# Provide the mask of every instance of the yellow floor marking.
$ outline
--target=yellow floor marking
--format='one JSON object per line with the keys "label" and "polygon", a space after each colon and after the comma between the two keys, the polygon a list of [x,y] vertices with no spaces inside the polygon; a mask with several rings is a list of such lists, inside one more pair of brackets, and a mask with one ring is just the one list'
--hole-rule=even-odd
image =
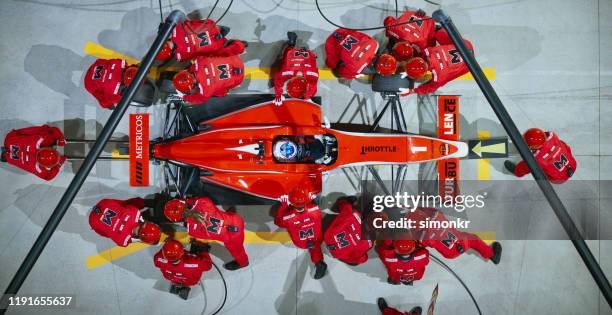
{"label": "yellow floor marking", "polygon": [[[140,62],[137,59],[115,52],[96,43],[88,41],[84,48],[84,53],[98,58],[109,59],[125,59],[130,64],[136,64]],[[253,80],[269,80],[271,77],[272,69],[268,67],[245,67],[245,78]],[[324,80],[336,80],[339,79],[335,76],[330,68],[319,68],[319,79]],[[495,80],[496,75],[494,68],[484,68],[483,70],[486,76],[490,80]],[[157,67],[152,67],[150,72],[149,77],[153,79],[157,79],[159,75],[159,71]],[[468,73],[456,79],[457,80],[474,80],[471,74]],[[177,71],[182,69],[175,67],[166,67],[163,71]],[[365,76],[359,80],[368,80],[370,76]]]}
{"label": "yellow floor marking", "polygon": [[[135,242],[126,247],[121,247],[117,246],[86,258],[85,262],[87,269],[91,270],[102,266],[106,264],[152,246],[147,244]],[[284,231],[280,232],[251,232],[247,231],[245,234],[245,244],[271,245],[290,244],[291,240],[288,233]],[[494,241],[496,236],[495,232],[490,231],[473,232],[486,242],[490,243]],[[186,244],[189,242],[189,238],[186,232],[177,232],[174,238]],[[160,243],[169,237],[163,233]]]}
{"label": "yellow floor marking", "polygon": [[[478,172],[477,176],[478,180],[490,180],[490,160],[488,159],[478,159],[477,164],[477,168]],[[478,138],[481,139],[485,140],[490,138],[490,132],[485,130],[478,130]]]}

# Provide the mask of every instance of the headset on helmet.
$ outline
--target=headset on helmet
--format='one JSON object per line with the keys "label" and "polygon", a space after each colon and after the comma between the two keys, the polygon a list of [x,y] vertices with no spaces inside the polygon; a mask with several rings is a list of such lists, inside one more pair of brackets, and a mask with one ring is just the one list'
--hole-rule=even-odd
{"label": "headset on helmet", "polygon": [[546,135],[544,131],[538,128],[530,128],[524,133],[523,137],[530,149],[535,150],[540,149],[542,146],[546,141]]}
{"label": "headset on helmet", "polygon": [[153,245],[157,244],[159,242],[161,233],[159,228],[156,224],[149,222],[144,222],[140,228],[139,227],[138,236],[139,240],[145,243]]}
{"label": "headset on helmet", "polygon": [[394,240],[393,244],[394,246],[395,252],[400,255],[407,255],[411,254],[414,250],[416,246],[416,242],[413,240]]}
{"label": "headset on helmet", "polygon": [[192,74],[187,70],[182,70],[175,75],[173,79],[173,84],[177,90],[183,93],[190,93],[193,89],[195,86],[195,80]]}
{"label": "headset on helmet", "polygon": [[427,73],[428,69],[429,68],[427,63],[424,59],[419,57],[415,57],[408,60],[405,66],[407,75],[412,79],[416,80],[422,77]]}
{"label": "headset on helmet", "polygon": [[395,58],[391,55],[387,54],[382,54],[377,60],[375,65],[375,69],[378,74],[382,75],[387,76],[395,74],[395,73],[397,69],[397,62]]}
{"label": "headset on helmet", "polygon": [[36,155],[37,163],[42,166],[46,168],[52,168],[59,164],[60,160],[60,157],[58,151],[52,148],[46,147],[45,147],[38,150]]}
{"label": "headset on helmet", "polygon": [[164,214],[170,221],[174,222],[178,222],[182,220],[186,205],[185,206],[185,202],[179,199],[172,199],[167,202],[164,207]]}
{"label": "headset on helmet", "polygon": [[183,246],[179,241],[175,240],[169,240],[163,245],[162,250],[162,256],[167,260],[170,262],[175,262],[181,260],[184,254],[184,250]]}
{"label": "headset on helmet", "polygon": [[305,78],[301,76],[297,76],[292,78],[287,82],[287,92],[291,98],[304,98],[307,88],[308,84]]}

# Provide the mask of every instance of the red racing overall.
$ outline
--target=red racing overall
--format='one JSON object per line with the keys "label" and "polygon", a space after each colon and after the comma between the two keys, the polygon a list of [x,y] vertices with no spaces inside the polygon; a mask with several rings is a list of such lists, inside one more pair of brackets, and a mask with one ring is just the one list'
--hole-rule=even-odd
{"label": "red racing overall", "polygon": [[[566,182],[574,173],[577,168],[577,164],[569,146],[558,138],[558,136],[553,132],[546,132],[546,141],[539,150],[533,151],[535,159],[542,168],[547,177],[552,183],[559,184]],[[531,172],[523,160],[516,165],[514,172],[516,176],[521,177]]]}
{"label": "red racing overall", "polygon": [[405,41],[409,42],[420,55],[426,48],[435,45],[435,22],[429,17],[417,11],[411,11],[407,10],[398,18],[388,16],[384,21],[385,26],[393,25],[410,21],[414,21],[415,22],[398,25],[386,28],[385,32],[386,36],[394,42]]}
{"label": "red racing overall", "polygon": [[191,206],[194,210],[202,213],[206,221],[204,225],[189,217],[185,221],[189,236],[203,240],[212,240],[222,242],[226,248],[240,266],[246,266],[248,263],[248,257],[244,248],[244,220],[236,213],[222,211],[214,205],[210,199],[205,197],[186,199],[186,203]]}
{"label": "red racing overall", "polygon": [[338,74],[345,79],[352,79],[363,72],[367,66],[371,64],[376,55],[379,45],[375,39],[361,32],[344,29],[340,28],[333,32],[327,39],[325,44],[326,60],[326,65],[331,68],[336,70]]}
{"label": "red racing overall", "polygon": [[315,53],[307,49],[292,47],[286,47],[283,53],[283,58],[280,71],[275,75],[274,82],[275,95],[278,97],[282,95],[285,82],[294,77],[298,76],[299,72],[306,79],[308,86],[303,99],[309,99],[317,93],[317,84],[319,76]]}
{"label": "red racing overall", "polygon": [[212,262],[208,252],[206,250],[198,253],[199,254],[185,253],[182,258],[178,263],[174,264],[163,257],[162,250],[159,250],[154,257],[154,265],[159,268],[165,278],[174,285],[179,285],[187,287],[193,286],[199,282],[202,276],[203,272],[210,270],[212,266]]}
{"label": "red racing overall", "polygon": [[85,89],[96,98],[101,106],[105,108],[110,108],[116,105],[120,100],[122,96],[121,93],[123,85],[123,79],[124,71],[128,66],[126,61],[121,59],[111,59],[107,60],[103,59],[97,59],[89,68],[85,74],[84,83]]}
{"label": "red racing overall", "polygon": [[297,211],[296,208],[286,203],[282,203],[278,210],[274,219],[274,223],[281,228],[286,228],[294,245],[299,248],[304,249],[308,249],[311,257],[311,261],[315,264],[323,260],[323,254],[321,249],[321,245],[323,241],[322,222],[321,209],[315,204],[311,202],[305,205],[304,211]]}
{"label": "red racing overall", "polygon": [[198,56],[203,56],[222,49],[227,40],[221,33],[219,27],[210,19],[205,20],[187,20],[177,25],[172,33],[171,40],[174,45],[174,58],[178,61],[190,60]]}
{"label": "red racing overall", "polygon": [[362,218],[360,214],[354,210],[352,206],[348,201],[342,199],[338,201],[339,212],[325,232],[324,238],[327,248],[332,256],[348,264],[356,265],[366,262],[368,258],[367,252],[373,247],[373,242],[362,238],[362,233],[361,229],[362,223]]}
{"label": "red racing overall", "polygon": [[382,244],[378,245],[376,248],[380,258],[387,270],[389,279],[393,282],[398,283],[410,284],[417,280],[421,279],[429,262],[429,252],[424,248],[417,248],[409,255],[403,256],[396,253],[392,243],[383,241]]}
{"label": "red racing overall", "polygon": [[138,226],[141,221],[141,214],[140,209],[145,207],[143,198],[133,198],[128,200],[103,199],[92,209],[89,215],[89,225],[95,232],[101,236],[109,238],[115,242],[118,246],[125,247],[129,245],[132,241],[133,232],[134,228]]}
{"label": "red racing overall", "polygon": [[40,148],[55,146],[65,146],[65,141],[63,133],[57,128],[46,125],[13,130],[8,133],[5,139],[4,144],[3,160],[10,164],[35,175],[47,181],[53,179],[58,173],[62,165],[66,159],[65,155],[60,157],[59,164],[49,169],[38,164],[37,159],[37,153]]}

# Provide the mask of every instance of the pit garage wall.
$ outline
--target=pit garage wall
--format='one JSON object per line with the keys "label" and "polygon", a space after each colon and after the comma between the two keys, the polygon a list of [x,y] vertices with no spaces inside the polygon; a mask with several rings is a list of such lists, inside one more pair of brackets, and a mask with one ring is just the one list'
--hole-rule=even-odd
{"label": "pit garage wall", "polygon": [[[443,6],[463,32],[476,46],[476,55],[484,67],[496,68],[495,86],[520,129],[537,126],[557,131],[576,153],[580,168],[575,180],[611,179],[612,132],[608,127],[612,121],[611,91],[612,47],[612,3],[608,1],[567,1],[496,1],[445,1]],[[55,0],[43,2],[3,1],[0,5],[0,18],[4,23],[0,38],[0,134],[25,125],[51,123],[61,127],[68,136],[93,138],[110,113],[98,107],[82,86],[83,71],[95,59],[82,53],[87,40],[130,56],[141,57],[152,40],[160,18],[152,1],[134,1],[116,4],[91,1],[74,2]],[[90,231],[85,220],[88,209],[101,198],[123,198],[155,192],[155,188],[134,190],[127,186],[127,164],[100,161],[24,285],[22,293],[55,293],[78,292],[77,307],[65,313],[73,314],[142,313],[159,314],[200,312],[206,303],[207,314],[221,301],[221,281],[214,271],[205,275],[205,292],[195,287],[188,303],[166,293],[167,284],[152,265],[152,247],[90,270],[85,259],[113,246]],[[330,274],[321,281],[313,280],[308,255],[290,245],[251,244],[246,246],[252,262],[249,269],[226,274],[230,291],[226,313],[376,314],[375,297],[384,296],[404,310],[427,303],[435,283],[440,283],[438,314],[473,314],[473,308],[467,296],[451,276],[432,263],[424,280],[410,288],[386,285],[384,271],[375,254],[362,266],[352,268],[326,257]],[[504,241],[503,263],[495,267],[471,254],[449,263],[472,288],[485,314],[611,314],[610,309],[599,298],[597,289],[569,241]],[[78,165],[68,164],[54,181],[46,184],[4,165],[0,166],[0,270],[0,284],[7,285]],[[325,38],[334,29],[319,17],[313,4],[296,1],[237,1],[221,24],[232,26],[231,36],[248,41],[247,67],[271,66],[288,30],[297,30],[302,40],[319,53],[319,65],[324,66],[322,49]],[[332,122],[371,122],[381,100],[362,82],[321,81],[319,88],[325,113]],[[446,86],[442,92],[462,95],[462,138],[474,138],[483,129],[493,136],[505,135],[473,81],[459,81]],[[350,5],[341,1],[320,1],[328,17],[348,25],[370,26],[388,14],[380,9],[391,7],[383,0]],[[275,231],[267,207],[239,207],[252,231]],[[410,131],[418,132],[432,127],[412,97],[404,101]],[[343,173],[333,173],[325,183],[326,201],[354,191]],[[607,272],[612,269],[612,242],[592,240],[589,244]],[[598,214],[600,238],[611,238],[612,214],[603,199]],[[271,91],[266,80],[247,80],[236,93]],[[478,179],[481,174],[476,161],[461,162],[463,179]],[[502,161],[491,161],[489,172],[491,181],[509,179],[502,172]],[[189,12],[202,6],[196,1],[173,1],[173,7]],[[214,246],[213,251],[219,263],[230,259],[224,249]],[[557,224],[547,208],[535,221]],[[163,112],[152,109],[152,126],[161,126]],[[435,6],[413,1],[430,13]],[[116,134],[127,134],[127,119]],[[411,166],[409,176],[417,177],[418,168]]]}

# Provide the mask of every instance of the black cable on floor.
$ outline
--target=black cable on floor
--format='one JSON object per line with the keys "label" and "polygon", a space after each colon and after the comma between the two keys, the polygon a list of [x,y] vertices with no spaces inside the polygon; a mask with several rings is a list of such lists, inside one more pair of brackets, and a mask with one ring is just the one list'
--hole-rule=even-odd
{"label": "black cable on floor", "polygon": [[209,19],[213,12],[217,6],[219,2],[219,0],[216,0],[216,1],[212,8],[209,12],[206,18],[207,19]]}
{"label": "black cable on floor", "polygon": [[441,260],[434,255],[430,253],[430,257],[437,263],[453,275],[461,284],[467,292],[472,300],[478,312],[478,314],[482,315],[481,309],[480,308],[475,298],[470,290],[460,277],[447,265]]}
{"label": "black cable on floor", "polygon": [[163,18],[162,5],[161,0],[158,0],[159,8],[160,19],[163,24]]}
{"label": "black cable on floor", "polygon": [[222,303],[217,310],[213,313],[210,315],[215,315],[219,313],[222,310],[226,303],[228,290],[227,289],[227,284],[225,279],[222,273],[218,267],[213,261],[212,264],[214,267],[218,272],[222,280],[224,288],[224,297]]}
{"label": "black cable on floor", "polygon": [[336,27],[345,29],[349,30],[362,31],[377,30],[384,29],[401,25],[409,24],[432,19],[432,17],[415,20],[408,21],[394,24],[387,26],[370,27],[366,28],[352,28],[344,26],[339,25],[335,23],[325,16],[320,7],[319,2],[318,0],[314,0],[318,11],[322,18],[332,25],[336,26]]}

